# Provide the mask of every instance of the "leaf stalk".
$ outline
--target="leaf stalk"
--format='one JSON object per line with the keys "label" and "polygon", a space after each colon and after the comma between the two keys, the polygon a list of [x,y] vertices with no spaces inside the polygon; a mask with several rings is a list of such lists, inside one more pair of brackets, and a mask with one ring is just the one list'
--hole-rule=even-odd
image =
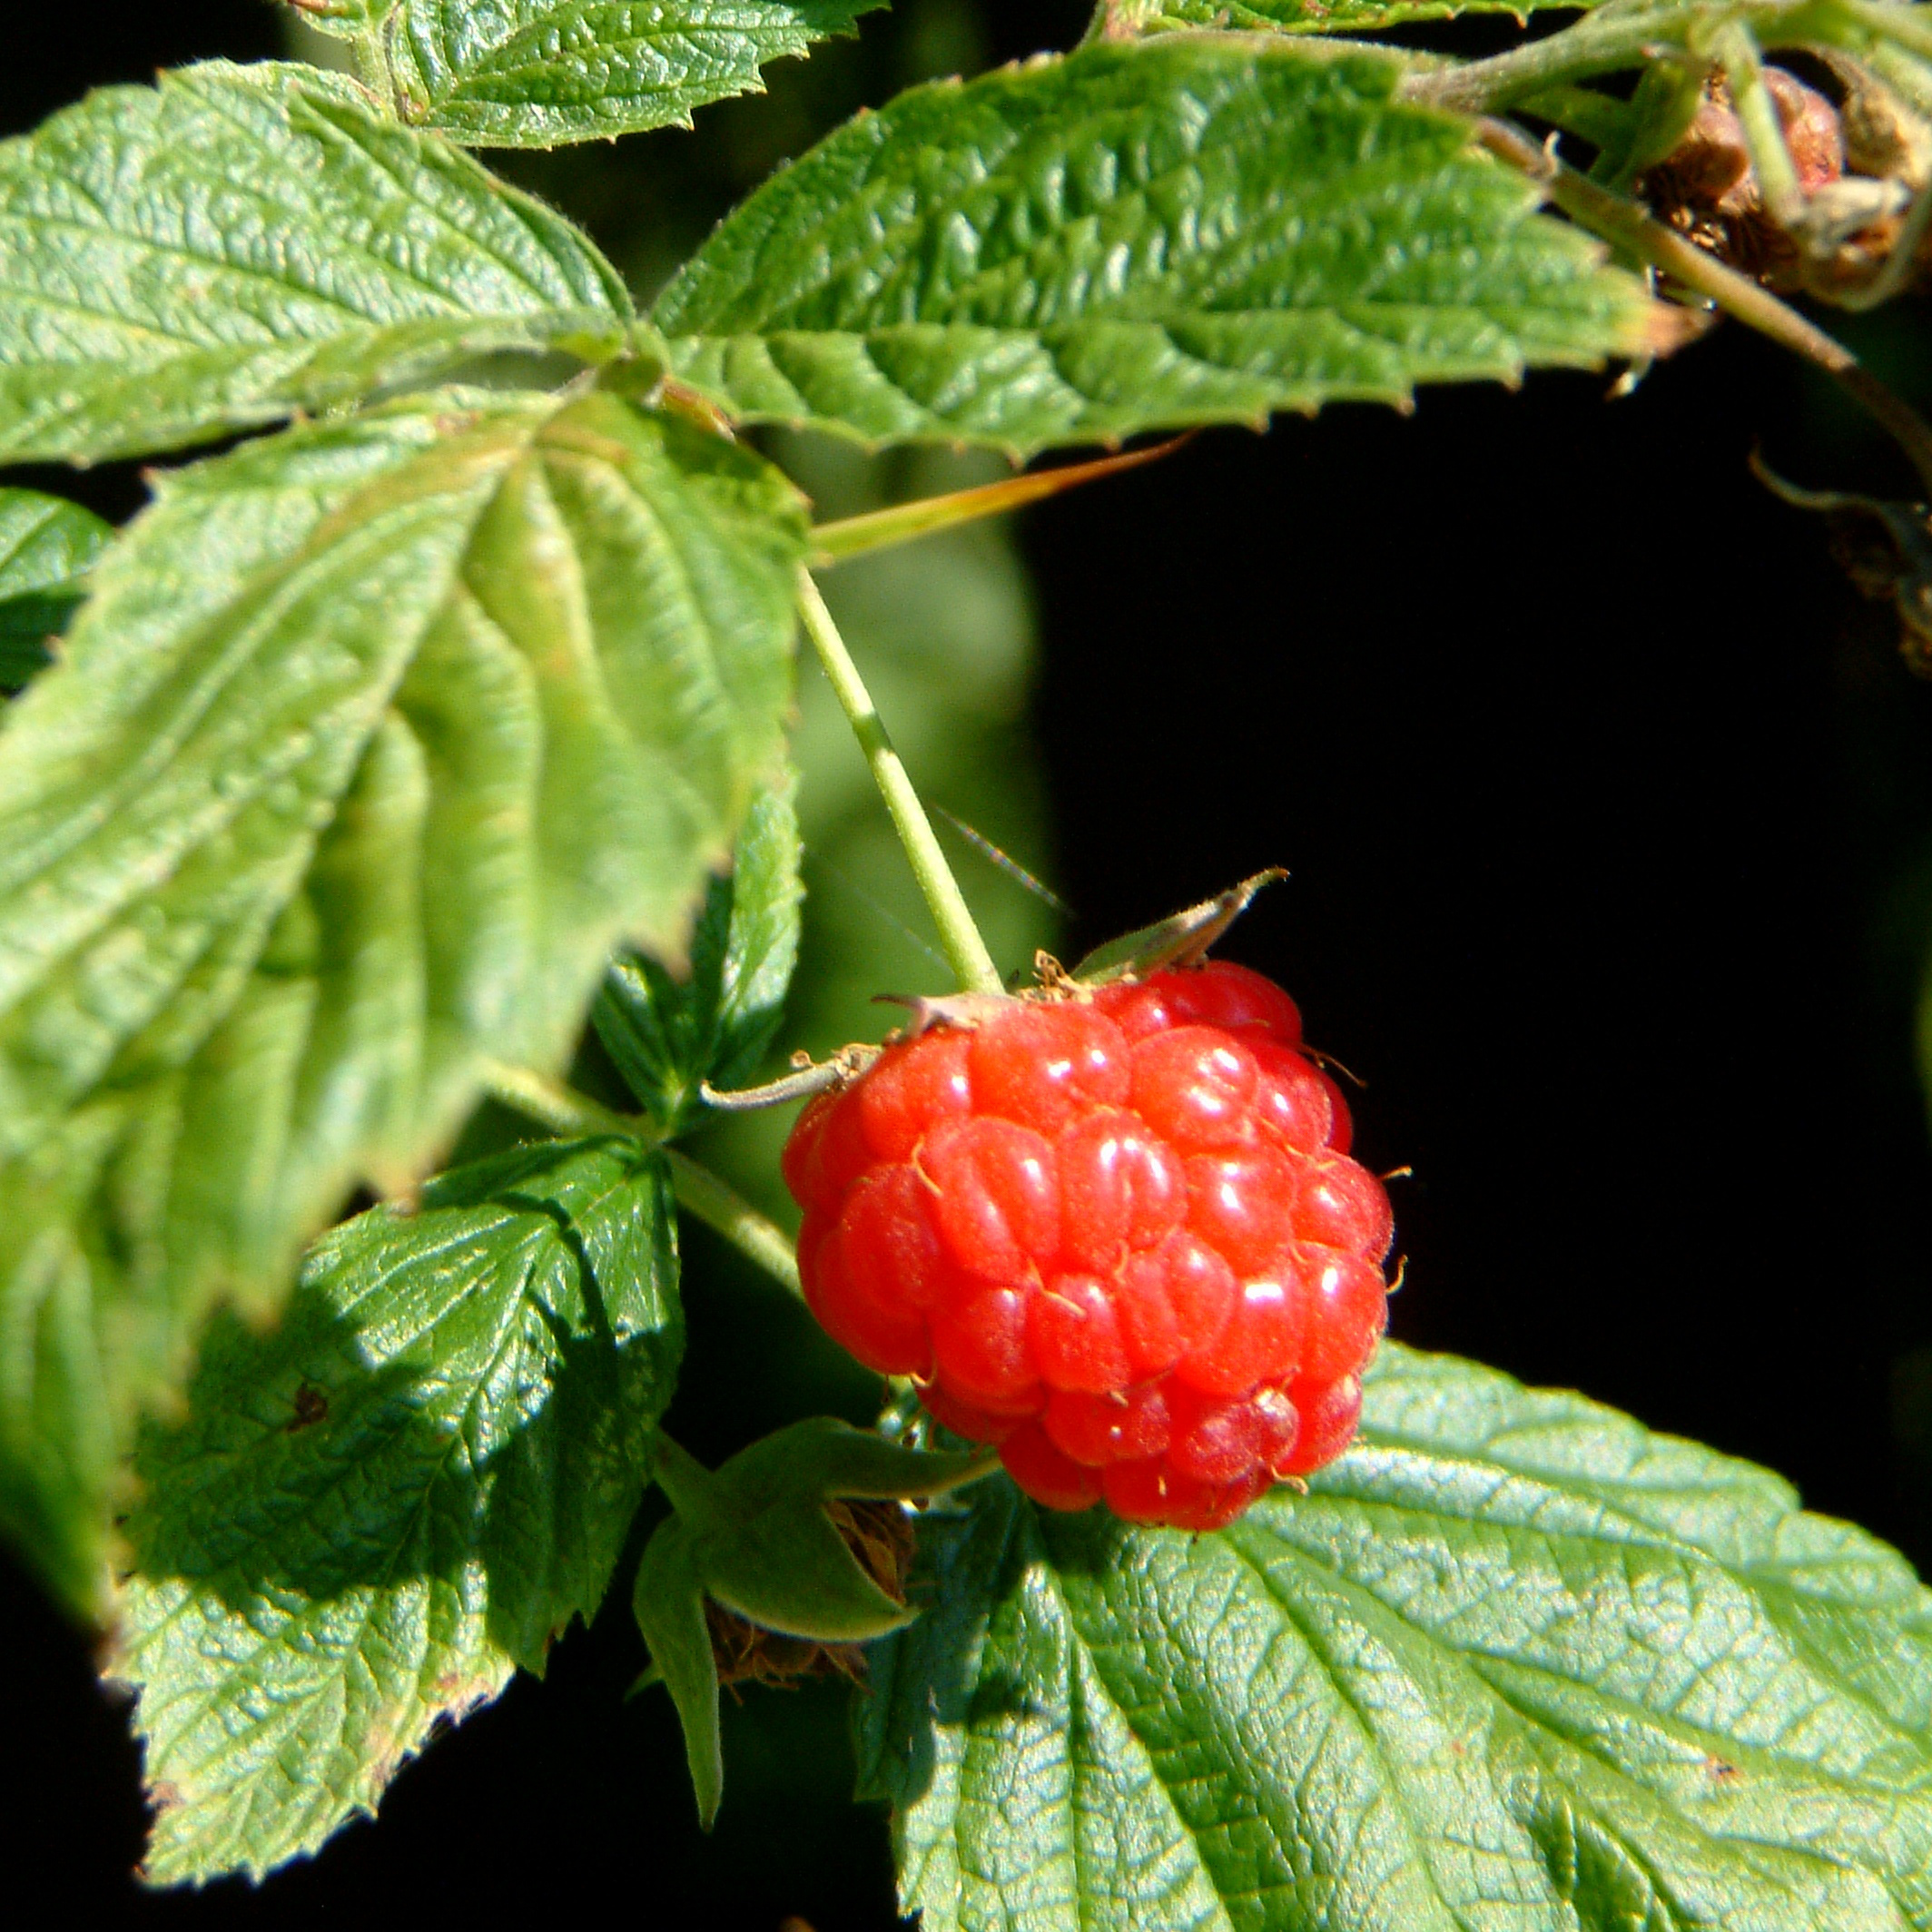
{"label": "leaf stalk", "polygon": [[[1471,113],[1495,112],[1549,88],[1597,76],[1642,68],[1672,49],[1689,63],[1708,64],[1714,55],[1709,0],[1661,0],[1661,4],[1605,6],[1558,33],[1482,60],[1411,69],[1398,87],[1398,97]],[[1892,17],[1908,10],[1859,0],[1797,0],[1797,4],[1745,5],[1722,23],[1764,48],[1822,42],[1856,51],[1878,35],[1903,41],[1917,23],[1901,27]]]}
{"label": "leaf stalk", "polygon": [[677,1204],[717,1233],[792,1295],[803,1298],[794,1246],[784,1233],[715,1173],[672,1146],[658,1144],[658,1135],[645,1117],[619,1113],[556,1079],[501,1062],[486,1062],[483,1078],[487,1089],[498,1101],[562,1135],[614,1134],[656,1148],[665,1160]]}
{"label": "leaf stalk", "polygon": [[674,1192],[680,1206],[715,1232],[792,1295],[803,1299],[794,1246],[785,1234],[714,1172],[675,1148],[667,1146],[661,1150],[669,1170]]}
{"label": "leaf stalk", "polygon": [[1607,22],[1592,15],[1557,34],[1491,57],[1457,65],[1414,70],[1406,74],[1397,89],[1397,97],[1474,114],[1519,103],[1526,96],[1594,76],[1643,66],[1660,44],[1678,41],[1692,12],[1687,5],[1639,11]]}
{"label": "leaf stalk", "polygon": [[1004,993],[1004,984],[945,857],[930,820],[810,571],[800,568],[797,597],[804,626],[869,766],[933,918],[948,960],[963,990],[995,995]]}
{"label": "leaf stalk", "polygon": [[483,1086],[501,1104],[563,1135],[611,1134],[647,1143],[656,1137],[643,1116],[624,1114],[606,1107],[557,1079],[504,1062],[489,1060],[482,1067]]}

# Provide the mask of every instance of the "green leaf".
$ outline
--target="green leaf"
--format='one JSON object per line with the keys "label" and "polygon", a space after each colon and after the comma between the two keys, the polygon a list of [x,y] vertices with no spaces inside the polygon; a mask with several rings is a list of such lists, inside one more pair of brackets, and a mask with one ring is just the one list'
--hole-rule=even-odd
{"label": "green leaf", "polygon": [[83,578],[113,535],[111,527],[79,505],[26,489],[0,488],[0,691],[16,690],[47,662],[46,640],[63,629],[84,594]]}
{"label": "green leaf", "polygon": [[740,833],[731,876],[714,882],[693,937],[688,968],[681,979],[643,954],[626,954],[612,966],[593,1012],[599,1036],[644,1109],[666,1135],[679,1133],[701,1110],[700,1082],[733,1089],[749,1080],[775,1035],[796,960],[803,891],[799,877],[800,839],[789,785],[755,801]]}
{"label": "green leaf", "polygon": [[674,953],[754,790],[778,770],[803,515],[793,488],[761,459],[681,422],[596,392],[561,408],[543,398],[446,395],[263,441],[175,477],[104,560],[62,661],[14,705],[0,736],[0,1519],[75,1608],[96,1614],[114,1458],[138,1404],[165,1384],[213,1298],[271,1308],[300,1249],[359,1179],[391,1192],[419,1174],[457,1130],[492,1060],[552,1072],[567,1060],[614,941]]}
{"label": "green leaf", "polygon": [[471,0],[403,0],[391,46],[404,113],[479,146],[544,147],[674,124],[688,127],[693,107],[760,88],[760,68],[778,58],[803,54],[813,41],[851,32],[857,18],[887,0],[505,0],[482,7]]}
{"label": "green leaf", "polygon": [[1850,1526],[1804,1514],[1779,1479],[1566,1394],[1530,1391],[1490,1370],[1388,1346],[1373,1378],[1361,1440],[1300,1499],[1284,1489],[1219,1534],[1135,1531],[1105,1515],[1039,1513],[1003,1482],[977,1490],[970,1511],[932,1526],[925,1562],[936,1602],[875,1655],[874,1694],[861,1711],[869,1785],[893,1801],[902,1902],[930,1932],[971,1928],[1299,1927],[1412,1932],[1486,1926],[1594,1932],[1751,1927],[1753,1932],[1891,1932],[1932,1922],[1932,1601],[1898,1554]]}
{"label": "green leaf", "polygon": [[672,1391],[682,1343],[673,1205],[661,1162],[633,1144],[596,1141],[529,1148],[439,1178],[415,1211],[380,1208],[336,1229],[311,1253],[282,1326],[262,1336],[229,1319],[214,1326],[180,1425],[146,1431],[138,1464],[144,1494],[129,1524],[135,1571],[124,1588],[114,1673],[134,1687],[156,1819],[145,1874],[159,1884],[270,1870],[374,1808],[383,1788],[433,1730],[498,1693],[516,1665],[541,1671],[552,1639],[602,1601],[646,1478],[648,1437]]}
{"label": "green leaf", "polygon": [[211,64],[163,76],[159,86],[104,89],[0,149],[0,458],[104,459],[192,442],[421,380],[488,350],[560,348],[599,360],[622,348],[629,301],[616,271],[561,217],[498,182],[454,146],[381,118],[352,83],[304,66]]}
{"label": "green leaf", "polygon": [[1291,34],[1369,34],[1414,23],[1454,18],[1471,14],[1508,13],[1519,18],[1538,10],[1578,11],[1596,4],[1596,0],[1158,0],[1152,25],[1240,30],[1270,30]]}
{"label": "green leaf", "polygon": [[1291,44],[1178,34],[915,90],[841,130],[741,205],[667,290],[656,310],[680,376],[746,419],[809,422],[872,439],[932,438],[987,442],[1013,451],[1358,398],[1403,402],[1416,381],[1516,377],[1527,363],[1589,364],[1646,346],[1661,311],[1581,233],[1534,213],[1534,186],[1470,149],[1466,123],[1390,99],[1400,65],[1377,54],[1315,55]]}

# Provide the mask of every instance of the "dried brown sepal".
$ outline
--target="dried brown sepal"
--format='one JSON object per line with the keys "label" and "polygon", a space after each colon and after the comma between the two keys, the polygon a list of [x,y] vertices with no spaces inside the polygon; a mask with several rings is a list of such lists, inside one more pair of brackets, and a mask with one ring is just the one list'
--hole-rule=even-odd
{"label": "dried brown sepal", "polygon": [[1846,93],[1839,108],[1848,169],[1861,175],[1897,180],[1917,192],[1932,179],[1932,130],[1886,84],[1858,64],[1843,58],[1826,56]]}
{"label": "dried brown sepal", "polygon": [[882,1049],[876,1043],[854,1042],[841,1048],[824,1062],[814,1062],[803,1051],[793,1056],[794,1072],[774,1081],[745,1089],[718,1089],[701,1080],[699,1092],[707,1106],[721,1111],[752,1111],[809,1099],[835,1087],[851,1083],[876,1060]]}
{"label": "dried brown sepal", "polygon": [[1932,264],[1932,245],[1924,233],[1909,234],[1911,204],[1932,185],[1932,128],[1878,78],[1850,58],[1820,53],[1845,94],[1839,108],[1848,172],[1852,176],[1897,184],[1898,204],[1848,241],[1813,281],[1816,291],[1828,297],[1868,288],[1887,274],[1897,251],[1909,246],[1914,259],[1893,279],[1903,284],[1919,280]]}
{"label": "dried brown sepal", "polygon": [[[704,1607],[720,1684],[730,1689],[745,1682],[786,1688],[805,1678],[841,1675],[862,1686],[868,1681],[864,1646],[852,1643],[825,1643],[769,1631],[731,1612],[708,1597]],[[894,1601],[903,1604],[915,1545],[912,1519],[897,1501],[832,1499],[823,1504],[825,1513],[867,1573]]]}

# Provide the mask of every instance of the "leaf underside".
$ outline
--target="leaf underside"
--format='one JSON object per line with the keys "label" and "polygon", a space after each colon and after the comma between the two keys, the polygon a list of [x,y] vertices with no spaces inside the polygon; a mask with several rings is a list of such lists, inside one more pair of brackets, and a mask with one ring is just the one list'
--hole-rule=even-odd
{"label": "leaf underside", "polygon": [[596,359],[617,352],[631,305],[616,272],[561,217],[496,180],[447,141],[387,122],[350,83],[302,65],[210,64],[163,75],[158,86],[106,88],[0,148],[0,459],[102,459],[179,446],[419,380],[486,351],[562,346]]}
{"label": "leaf underside", "polygon": [[813,41],[852,32],[857,18],[887,0],[503,0],[484,8],[468,0],[401,0],[391,43],[404,114],[475,145],[544,147],[674,124],[688,126],[693,108],[761,87],[760,69],[775,59],[803,54]]}
{"label": "leaf underside", "polygon": [[1465,123],[1390,99],[1399,66],[1376,54],[1314,56],[1292,43],[1174,34],[913,91],[846,125],[731,214],[666,291],[656,310],[681,377],[744,419],[813,424],[873,440],[932,438],[988,443],[1011,451],[1359,399],[1404,401],[1416,381],[1515,377],[1530,363],[1587,364],[1644,346],[1657,312],[1633,277],[1602,265],[1600,250],[1576,231],[1535,213],[1533,184],[1470,150]]}
{"label": "leaf underside", "polygon": [[1753,1932],[1893,1932],[1932,1924],[1932,1602],[1899,1556],[1853,1527],[1805,1514],[1779,1479],[1566,1394],[1529,1391],[1494,1372],[1388,1346],[1372,1378],[1361,1438],[1301,1499],[1281,1490],[1227,1531],[1201,1538],[1033,1510],[1008,1484],[984,1485],[967,1513],[930,1519],[923,1564],[933,1598],[919,1622],[875,1652],[874,1696],[860,1709],[868,1783],[893,1801],[902,1904],[929,1931],[1326,1927],[1339,1932],[1626,1932],[1750,1927]]}
{"label": "leaf underside", "polygon": [[567,1056],[615,941],[673,958],[754,790],[777,772],[789,690],[794,571],[807,541],[800,499],[774,469],[725,442],[603,393],[569,402],[468,393],[440,395],[257,443],[174,477],[104,562],[60,663],[28,689],[0,732],[0,1519],[74,1608],[97,1615],[113,1471],[138,1405],[167,1383],[216,1297],[271,1308],[301,1247],[359,1180],[392,1192],[425,1170],[474,1104],[487,1060],[555,1070]]}
{"label": "leaf underside", "polygon": [[264,1337],[227,1318],[212,1326],[181,1425],[147,1430],[138,1462],[144,1498],[129,1524],[136,1570],[123,1589],[114,1674],[135,1688],[155,1820],[144,1876],[163,1885],[242,1870],[258,1877],[374,1808],[383,1788],[435,1727],[497,1694],[516,1665],[541,1671],[551,1639],[602,1601],[646,1477],[646,1443],[673,1388],[682,1341],[673,1203],[660,1161],[636,1147],[605,1140],[524,1150],[437,1179],[414,1215],[378,1208],[335,1230],[311,1253],[282,1326]]}
{"label": "leaf underside", "polygon": [[113,535],[111,527],[77,504],[27,489],[0,487],[0,693],[15,690],[47,662],[46,640],[64,627],[84,593],[82,580]]}

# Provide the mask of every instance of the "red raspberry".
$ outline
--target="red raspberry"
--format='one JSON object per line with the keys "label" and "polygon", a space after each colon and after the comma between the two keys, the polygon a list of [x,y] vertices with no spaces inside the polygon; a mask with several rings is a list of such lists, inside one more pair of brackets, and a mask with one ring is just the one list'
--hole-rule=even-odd
{"label": "red raspberry", "polygon": [[1335,1083],[1300,1051],[1300,1014],[1283,991],[1246,968],[1213,961],[1064,1000],[1018,1000],[972,1029],[941,1028],[888,1048],[859,1079],[813,1102],[788,1140],[783,1171],[805,1216],[798,1250],[806,1297],[826,1331],[873,1370],[917,1377],[929,1412],[961,1436],[994,1444],[1020,1487],[1047,1507],[1079,1510],[1103,1498],[1124,1519],[1206,1530],[1231,1521],[1277,1476],[1302,1475],[1342,1453],[1360,1417],[1360,1375],[1385,1325],[1385,1261],[1394,1231],[1382,1184],[1348,1157],[1349,1115]]}

